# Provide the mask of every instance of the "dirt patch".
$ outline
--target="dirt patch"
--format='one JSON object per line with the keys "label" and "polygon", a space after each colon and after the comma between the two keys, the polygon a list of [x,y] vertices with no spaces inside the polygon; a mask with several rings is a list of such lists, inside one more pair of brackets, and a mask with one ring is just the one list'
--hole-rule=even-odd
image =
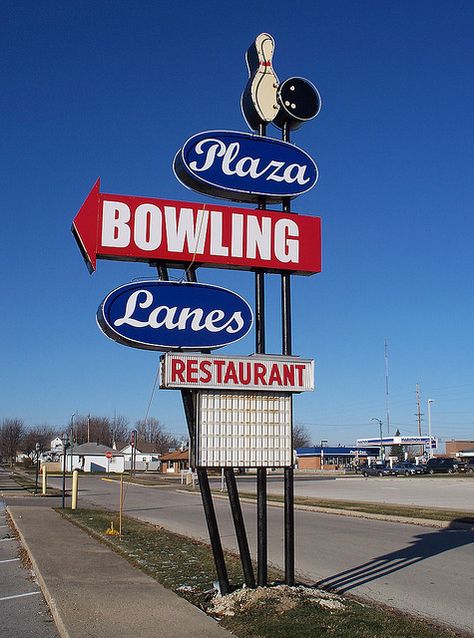
{"label": "dirt patch", "polygon": [[315,604],[330,610],[343,610],[345,606],[340,597],[320,589],[301,586],[290,587],[286,585],[279,585],[274,587],[261,587],[254,589],[243,588],[235,591],[228,595],[215,597],[208,610],[209,613],[218,617],[231,616],[248,612],[262,606],[270,604],[276,614],[282,614],[296,608],[301,603]]}

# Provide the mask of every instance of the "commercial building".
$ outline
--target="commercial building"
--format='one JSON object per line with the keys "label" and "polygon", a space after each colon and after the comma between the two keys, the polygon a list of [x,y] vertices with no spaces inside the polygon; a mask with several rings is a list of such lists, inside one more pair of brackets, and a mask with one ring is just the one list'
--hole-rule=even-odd
{"label": "commercial building", "polygon": [[380,451],[380,447],[352,447],[339,446],[335,447],[304,447],[296,449],[297,468],[302,471],[321,470],[335,470],[357,465],[362,463],[375,461],[379,457]]}
{"label": "commercial building", "polygon": [[452,457],[464,457],[468,458],[470,457],[474,457],[474,440],[450,440],[445,442],[446,455]]}

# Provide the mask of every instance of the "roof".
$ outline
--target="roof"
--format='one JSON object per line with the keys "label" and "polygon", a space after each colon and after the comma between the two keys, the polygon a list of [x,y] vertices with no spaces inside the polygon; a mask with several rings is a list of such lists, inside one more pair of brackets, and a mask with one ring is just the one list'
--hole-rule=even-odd
{"label": "roof", "polygon": [[[107,446],[96,443],[86,443],[79,445],[73,445],[72,450],[73,454],[86,455],[94,455],[103,456],[107,452],[112,452],[113,456],[122,456],[121,453]],[[71,447],[69,447],[66,452],[67,454],[71,454]]]}
{"label": "roof", "polygon": [[161,456],[161,462],[165,462],[169,460],[184,460],[188,461],[189,459],[189,451],[190,450],[187,449],[183,450],[174,450],[176,451],[166,453]]}
{"label": "roof", "polygon": [[[138,453],[149,453],[160,454],[155,443],[138,442],[136,449]],[[129,449],[132,450],[131,443],[126,443],[116,444],[118,450],[122,452]]]}

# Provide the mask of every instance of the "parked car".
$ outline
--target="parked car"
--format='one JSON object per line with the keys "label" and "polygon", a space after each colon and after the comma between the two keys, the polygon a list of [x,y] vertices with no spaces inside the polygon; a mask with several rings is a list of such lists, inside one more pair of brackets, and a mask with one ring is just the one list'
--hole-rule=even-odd
{"label": "parked car", "polygon": [[474,473],[474,458],[469,458],[466,460],[465,467],[465,471],[470,473]]}
{"label": "parked car", "polygon": [[391,473],[391,469],[389,465],[384,464],[380,463],[369,465],[364,465],[360,466],[359,471],[364,477],[373,476],[389,476]]}
{"label": "parked car", "polygon": [[459,467],[459,461],[456,459],[448,457],[436,457],[428,460],[426,466],[428,474],[441,473],[447,473],[451,474],[457,472]]}
{"label": "parked car", "polygon": [[393,475],[403,475],[407,476],[419,474],[424,474],[426,470],[425,470],[424,466],[419,465],[406,461],[404,462],[400,462],[393,464],[391,469]]}

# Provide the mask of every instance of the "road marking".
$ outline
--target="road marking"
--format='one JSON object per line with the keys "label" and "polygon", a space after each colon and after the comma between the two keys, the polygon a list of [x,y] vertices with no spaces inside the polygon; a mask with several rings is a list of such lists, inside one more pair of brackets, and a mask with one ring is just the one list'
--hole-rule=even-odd
{"label": "road marking", "polygon": [[10,559],[0,560],[0,564],[14,562],[14,561],[18,561],[21,559],[19,558],[12,558],[14,559]]}
{"label": "road marking", "polygon": [[3,597],[0,598],[0,601],[4,601],[28,596],[36,595],[42,593],[39,591],[35,591],[33,592],[32,592]]}
{"label": "road marking", "polygon": [[2,538],[4,539],[0,539],[0,542],[10,541],[17,540],[14,538]]}

